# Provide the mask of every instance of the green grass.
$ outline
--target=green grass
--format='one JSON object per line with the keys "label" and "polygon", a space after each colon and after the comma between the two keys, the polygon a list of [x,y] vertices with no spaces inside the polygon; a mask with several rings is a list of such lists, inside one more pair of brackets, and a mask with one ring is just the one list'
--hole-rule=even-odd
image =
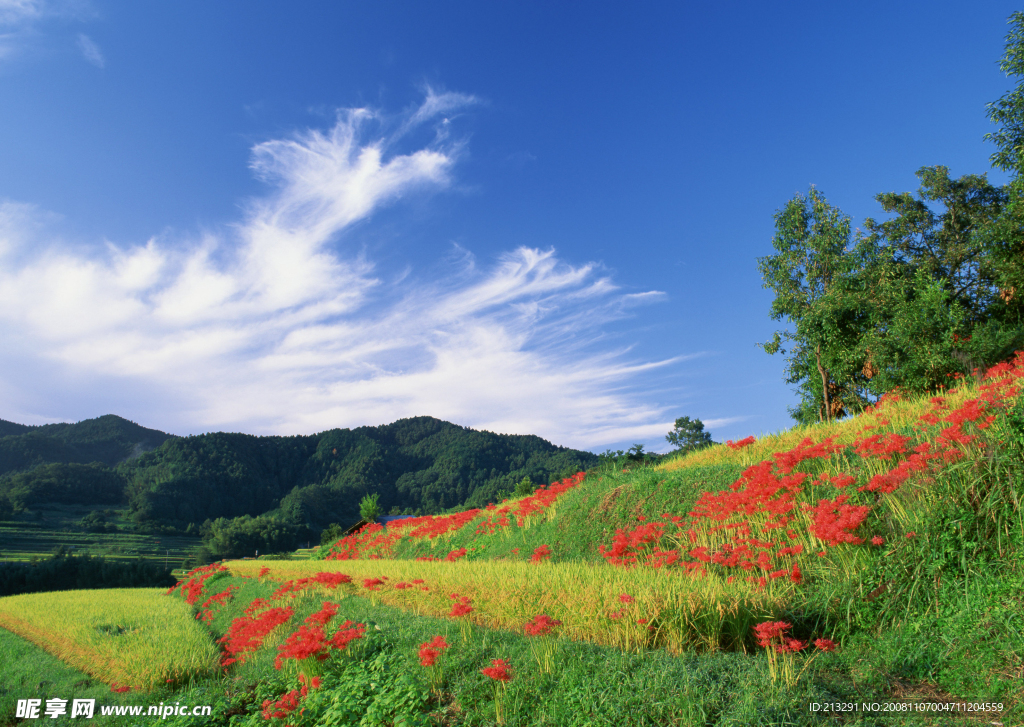
{"label": "green grass", "polygon": [[[909,725],[972,724],[970,720],[905,713],[827,720],[808,712],[810,702],[861,701],[894,701],[888,693],[898,686],[912,702],[923,686],[899,681],[897,675],[863,669],[860,661],[874,646],[853,644],[847,654],[827,654],[811,663],[800,682],[792,687],[772,682],[763,656],[729,652],[673,655],[662,649],[623,650],[565,638],[550,639],[555,670],[544,671],[535,656],[537,640],[518,631],[471,626],[466,632],[449,619],[427,617],[335,592],[311,592],[291,601],[297,613],[250,661],[235,667],[230,678],[198,683],[174,696],[188,704],[216,703],[212,719],[168,721],[178,725],[227,725],[226,713],[234,713],[235,724],[267,724],[259,713],[263,702],[298,686],[297,673],[291,665],[275,671],[273,664],[277,644],[326,599],[341,605],[335,622],[349,619],[369,625],[366,643],[356,642],[351,655],[335,658],[318,668],[336,687],[306,705],[313,714],[291,724],[330,724],[316,708],[328,709],[332,698],[361,694],[363,713],[386,714],[389,721],[368,721],[364,724],[398,724],[392,698],[403,693],[402,675],[408,676],[417,699],[405,699],[410,725],[418,715],[431,714],[435,723],[466,725],[495,724],[495,693],[492,682],[479,671],[497,657],[511,662],[514,676],[502,696],[507,725],[594,726],[735,725]],[[218,581],[215,592],[233,584],[242,586],[230,606],[219,612],[212,626],[220,634],[245,604],[258,597],[268,597],[277,583],[233,578]],[[445,635],[450,646],[432,670],[419,665],[417,648],[437,635]],[[371,689],[370,683],[389,685],[390,689]]]}
{"label": "green grass", "polygon": [[[807,438],[852,442],[871,423],[882,431],[934,438],[935,432],[916,434],[911,425],[931,406],[926,397],[845,421],[770,435],[737,452],[721,445],[653,468],[596,472],[557,501],[554,510],[492,535],[475,535],[475,525],[431,541],[400,541],[393,560],[232,562],[233,575],[216,575],[203,598],[237,584],[235,598],[214,612],[208,640],[219,638],[255,597],[268,598],[281,579],[338,570],[356,577],[355,586],[309,591],[274,605],[294,605],[296,612],[250,660],[169,691],[159,687],[146,698],[215,705],[212,718],[167,720],[170,724],[265,725],[261,706],[300,686],[295,663],[274,669],[276,649],[325,600],[340,604],[335,623],[348,619],[367,624],[367,637],[324,662],[304,661],[302,669],[325,680],[287,721],[295,725],[492,725],[500,711],[508,725],[944,725],[1024,722],[1024,508],[1024,404],[1020,403],[979,434],[987,447],[969,446],[964,460],[907,482],[897,492],[877,498],[859,534],[884,537],[884,545],[850,544],[824,548],[808,533],[809,515],[797,514],[804,578],[799,585],[782,578],[761,592],[740,581],[712,593],[717,576],[695,581],[680,572],[607,566],[597,551],[620,528],[636,528],[640,516],[657,521],[663,513],[686,515],[702,492],[725,491],[744,469]],[[620,589],[637,597],[637,607],[667,614],[653,629],[660,634],[674,629],[678,638],[599,639],[616,631],[598,617]],[[749,638],[750,625],[767,618],[789,620],[798,639],[828,636],[840,644],[835,653],[809,650],[772,657]],[[848,472],[861,484],[883,470],[883,463],[845,451],[826,460],[809,460],[797,470],[811,474]],[[1000,713],[862,712],[860,704],[902,705],[1002,702]],[[764,601],[741,615],[699,625],[699,614],[717,609],[716,598],[742,593]],[[372,593],[361,588],[361,578],[383,576],[396,580],[422,577],[433,590],[423,596],[395,589]],[[527,637],[521,628],[523,620],[542,611],[566,622],[555,637]],[[432,669],[419,666],[417,648],[439,634],[451,645]],[[456,619],[443,617],[450,592],[473,595],[474,615]],[[509,660],[515,678],[501,689],[479,671],[498,658]],[[674,618],[664,594],[698,594],[687,617]],[[856,703],[858,711],[835,714],[811,713],[809,703]],[[415,562],[422,555],[441,557],[464,546],[468,557],[455,563]],[[522,562],[540,545],[550,545],[553,562],[538,566]],[[978,393],[970,384],[948,396],[952,408]],[[808,486],[804,501],[837,494],[823,485]],[[721,638],[727,629],[747,632],[748,638]],[[714,534],[701,530],[698,542],[714,544]],[[709,628],[702,641],[681,635]],[[265,567],[271,571],[262,578],[242,578]]]}
{"label": "green grass", "polygon": [[[15,719],[17,700],[22,699],[42,699],[45,706],[45,699],[54,698],[67,699],[69,706],[74,699],[96,699],[98,704],[133,704],[138,695],[111,693],[109,686],[66,664],[53,655],[0,627],[0,660],[3,664],[0,674],[0,725],[6,727],[23,721]],[[81,718],[71,719],[67,714],[64,718],[52,719],[46,718],[46,723],[63,725],[82,724]],[[111,717],[103,720],[103,725],[122,725],[130,722]]]}

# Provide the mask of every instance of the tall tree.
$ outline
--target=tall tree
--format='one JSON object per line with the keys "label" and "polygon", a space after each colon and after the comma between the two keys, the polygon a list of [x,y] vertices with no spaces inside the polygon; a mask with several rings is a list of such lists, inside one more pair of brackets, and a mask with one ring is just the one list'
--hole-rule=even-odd
{"label": "tall tree", "polygon": [[[966,175],[954,180],[945,165],[920,168],[915,175],[922,181],[916,198],[909,193],[883,193],[876,196],[884,212],[895,213],[895,217],[880,223],[868,217],[865,223],[870,241],[884,248],[886,257],[903,268],[906,280],[912,280],[917,270],[921,270],[934,280],[938,280],[954,300],[963,307],[973,324],[984,320],[999,291],[993,284],[993,273],[977,231],[996,220],[1006,203],[1006,191],[990,184],[985,175]],[[938,213],[928,203],[942,205]]]}
{"label": "tall tree", "polygon": [[[832,420],[861,403],[861,397],[853,383],[853,371],[861,357],[855,350],[868,316],[855,289],[864,282],[854,274],[868,263],[864,256],[872,252],[869,244],[851,248],[851,219],[829,203],[813,186],[808,196],[796,195],[775,217],[776,233],[771,243],[778,253],[757,260],[766,287],[776,292],[770,313],[772,320],[788,319],[795,329],[776,331],[772,340],[761,345],[768,354],[788,353],[787,383],[800,385],[802,405],[791,413],[800,422]],[[782,347],[784,339],[792,343],[788,350]]]}
{"label": "tall tree", "polygon": [[1000,216],[1007,202],[1007,190],[991,185],[984,175],[967,175],[952,180],[946,166],[921,167],[916,174],[922,183],[915,197],[909,193],[885,193],[875,196],[884,211],[896,215],[882,223],[868,217],[865,241],[875,248],[875,265],[865,272],[874,319],[860,346],[868,354],[871,368],[879,374],[868,386],[876,396],[894,388],[918,392],[933,391],[946,385],[950,375],[985,367],[1007,357],[1022,340],[1019,329],[1005,326],[998,311],[1005,309],[993,260],[985,240],[985,230]]}
{"label": "tall tree", "polygon": [[986,139],[996,143],[997,149],[990,158],[994,167],[1012,174],[1011,180],[1006,189],[1009,197],[999,216],[982,230],[979,239],[989,255],[993,281],[999,290],[999,301],[993,305],[993,316],[1008,329],[1019,327],[1024,319],[1024,13],[1017,11],[1008,18],[1011,29],[1006,38],[1004,54],[1000,62],[1000,69],[1010,78],[1016,79],[1016,87],[988,106],[988,119],[999,126],[998,130],[985,135]]}

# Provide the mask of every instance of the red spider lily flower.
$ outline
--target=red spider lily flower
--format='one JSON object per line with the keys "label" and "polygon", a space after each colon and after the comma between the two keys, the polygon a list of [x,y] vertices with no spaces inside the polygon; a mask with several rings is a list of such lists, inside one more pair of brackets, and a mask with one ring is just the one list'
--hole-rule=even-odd
{"label": "red spider lily flower", "polygon": [[258,574],[258,577],[261,578],[265,576],[271,572],[270,568],[266,566],[262,566]]}
{"label": "red spider lily flower", "polygon": [[344,650],[353,640],[364,638],[366,628],[365,624],[353,622],[347,619],[330,640],[333,647],[339,650]]}
{"label": "red spider lily flower", "polygon": [[759,645],[765,648],[768,648],[773,639],[780,636],[792,627],[788,622],[779,621],[777,622],[764,622],[755,626],[754,631]]}
{"label": "red spider lily flower", "polygon": [[440,654],[438,650],[432,648],[427,644],[425,643],[421,645],[418,653],[421,666],[426,667],[434,666],[436,661]]}
{"label": "red spider lily flower", "polygon": [[640,618],[642,619],[638,619],[637,622],[639,624],[646,624],[648,623],[648,619],[644,618]]}
{"label": "red spider lily flower", "polygon": [[263,707],[262,715],[265,720],[269,720],[273,718],[284,718],[291,712],[298,708],[300,700],[300,692],[297,690],[293,690],[283,695],[275,702],[269,699],[265,700],[262,705]]}
{"label": "red spider lily flower", "polygon": [[785,653],[787,652],[794,653],[803,649],[806,647],[806,642],[796,639],[788,637],[783,637],[783,643],[775,645],[777,651]]}
{"label": "red spider lily flower", "polygon": [[375,591],[379,590],[379,586],[384,585],[384,581],[380,579],[376,578],[368,578],[363,580],[363,587],[368,590]]}
{"label": "red spider lily flower", "polygon": [[448,615],[452,617],[466,616],[474,610],[471,606],[471,600],[468,596],[459,597],[455,594],[451,594],[451,598],[457,599]]}
{"label": "red spider lily flower", "polygon": [[415,579],[411,582],[415,585],[423,584],[425,581],[422,579]]}
{"label": "red spider lily flower", "polygon": [[550,547],[546,545],[541,545],[535,549],[531,557],[531,562],[536,563],[542,562],[544,560],[550,558],[551,552]]}
{"label": "red spider lily flower", "polygon": [[279,626],[290,620],[294,611],[290,608],[273,608],[262,612],[257,615],[246,615],[235,619],[230,626],[226,635],[217,642],[224,644],[225,653],[220,664],[226,666],[238,661],[244,661],[246,654],[256,651],[261,645],[265,637]]}
{"label": "red spider lily flower", "polygon": [[635,598],[627,594],[620,594],[618,600],[623,603],[627,604],[635,602]]}
{"label": "red spider lily flower", "polygon": [[562,625],[561,620],[556,620],[545,614],[541,614],[536,616],[530,621],[525,624],[524,629],[527,634],[532,636],[547,635],[554,627]]}
{"label": "red spider lily flower", "polygon": [[131,690],[131,686],[120,686],[115,682],[111,684],[110,692],[115,693],[123,693],[127,692]]}
{"label": "red spider lily flower", "polygon": [[338,609],[338,605],[330,602],[323,602],[322,609],[312,614],[305,619],[305,623],[314,626],[326,626],[329,621],[336,615]]}
{"label": "red spider lily flower", "polygon": [[311,627],[302,624],[298,630],[290,635],[284,644],[279,646],[279,653],[274,662],[275,669],[280,670],[285,659],[294,659],[300,661],[312,656],[320,660],[326,659],[330,649],[330,645],[322,628],[317,626]]}
{"label": "red spider lily flower", "polygon": [[502,659],[493,659],[491,667],[480,670],[484,675],[492,679],[503,682],[507,682],[512,679],[512,675],[509,671],[511,664]]}
{"label": "red spider lily flower", "polygon": [[832,640],[828,639],[822,638],[815,640],[814,644],[817,649],[827,652],[831,652],[835,650],[837,646]]}
{"label": "red spider lily flower", "polygon": [[884,537],[880,536],[874,536],[871,540],[872,545],[878,546],[883,545],[885,541]]}
{"label": "red spider lily flower", "polygon": [[267,599],[258,598],[253,600],[250,604],[244,611],[245,614],[250,616],[269,607],[270,603]]}
{"label": "red spider lily flower", "polygon": [[731,440],[727,440],[726,444],[731,448],[729,449],[737,450],[741,449],[754,443],[756,439],[752,436],[748,436],[747,438],[734,442]]}
{"label": "red spider lily flower", "polygon": [[431,642],[425,642],[420,645],[419,654],[421,665],[425,667],[433,666],[443,650],[450,647],[443,636],[438,635],[433,638]]}
{"label": "red spider lily flower", "polygon": [[906,538],[911,539],[915,537],[917,532],[913,531],[909,531],[911,532],[906,533]]}
{"label": "red spider lily flower", "polygon": [[320,677],[314,677],[311,679],[307,679],[306,675],[299,673],[299,680],[302,685],[300,692],[301,697],[306,697],[310,689],[315,689],[319,688],[321,681]]}
{"label": "red spider lily flower", "polygon": [[467,555],[467,549],[463,547],[456,550],[451,551],[444,559],[444,561],[453,562],[459,560]]}

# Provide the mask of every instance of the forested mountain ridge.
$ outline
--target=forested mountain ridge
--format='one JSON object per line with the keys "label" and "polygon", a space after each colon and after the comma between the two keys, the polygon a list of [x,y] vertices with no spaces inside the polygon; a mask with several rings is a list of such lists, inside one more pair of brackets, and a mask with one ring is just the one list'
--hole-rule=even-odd
{"label": "forested mountain ridge", "polygon": [[136,521],[157,520],[182,526],[211,519],[270,513],[287,522],[322,527],[332,522],[358,521],[360,499],[371,492],[379,495],[382,510],[436,512],[453,506],[486,504],[527,476],[538,486],[568,472],[595,465],[598,458],[593,454],[556,446],[533,435],[504,435],[470,429],[429,417],[415,417],[376,427],[330,430],[313,436],[271,437],[220,433],[178,438],[117,468],[125,476],[127,501]]}
{"label": "forested mountain ridge", "polygon": [[36,426],[26,425],[0,420],[0,475],[30,469],[42,464],[69,463],[87,464],[97,462],[112,468],[122,461],[158,447],[173,436],[160,431],[146,428],[115,415],[107,415],[72,424],[59,423]]}
{"label": "forested mountain ridge", "polygon": [[92,504],[125,507],[135,522],[198,532],[207,521],[264,516],[278,522],[313,530],[332,524],[358,521],[360,499],[376,492],[382,511],[430,513],[457,506],[480,506],[511,490],[526,477],[537,485],[596,464],[596,454],[560,447],[532,435],[505,435],[473,430],[426,416],[403,419],[384,426],[329,430],[316,435],[266,436],[218,432],[181,438],[142,427],[112,415],[77,423],[33,427],[0,421],[0,510],[10,513],[52,504]]}

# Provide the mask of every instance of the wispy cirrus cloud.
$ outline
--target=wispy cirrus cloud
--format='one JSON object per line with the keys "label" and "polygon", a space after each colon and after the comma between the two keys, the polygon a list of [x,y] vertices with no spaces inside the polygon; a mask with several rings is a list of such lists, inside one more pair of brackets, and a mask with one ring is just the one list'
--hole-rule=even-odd
{"label": "wispy cirrus cloud", "polygon": [[99,47],[93,40],[83,33],[79,33],[77,43],[80,51],[87,62],[101,69],[105,67],[105,59]]}
{"label": "wispy cirrus cloud", "polygon": [[659,292],[625,293],[595,264],[576,265],[559,259],[555,251],[521,247],[482,264],[464,249],[436,266],[391,280],[348,242],[345,231],[406,194],[450,188],[460,147],[443,132],[415,151],[398,152],[396,141],[415,128],[436,125],[476,101],[472,96],[429,92],[424,103],[395,119],[364,108],[340,111],[335,126],[259,143],[252,150],[252,169],[273,191],[250,201],[242,217],[223,231],[187,240],[159,236],[134,247],[83,248],[47,238],[45,221],[34,208],[8,202],[0,206],[0,321],[8,336],[0,361],[8,374],[0,384],[1,417],[32,421],[93,416],[110,411],[178,433],[223,429],[284,434],[389,422],[401,417],[427,414],[469,426],[503,432],[534,433],[561,444],[589,448],[624,440],[661,436],[671,427],[658,407],[638,403],[628,390],[642,374],[677,361],[637,362],[602,338],[602,327],[660,296]]}
{"label": "wispy cirrus cloud", "polygon": [[[88,0],[0,0],[0,61],[13,57],[31,45],[30,40],[39,35],[38,28],[43,22],[51,19],[64,20],[82,20],[95,15]],[[103,60],[98,48],[91,40],[84,36],[79,36],[77,43],[89,62],[96,64],[83,42],[95,53],[101,68]]]}

